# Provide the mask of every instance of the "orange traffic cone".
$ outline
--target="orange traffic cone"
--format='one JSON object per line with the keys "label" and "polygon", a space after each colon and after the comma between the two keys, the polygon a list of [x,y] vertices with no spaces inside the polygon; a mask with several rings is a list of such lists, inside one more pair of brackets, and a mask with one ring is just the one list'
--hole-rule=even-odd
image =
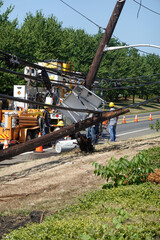
{"label": "orange traffic cone", "polygon": [[138,117],[136,113],[134,122],[138,122]]}
{"label": "orange traffic cone", "polygon": [[9,148],[8,147],[8,143],[7,136],[4,141],[3,149]]}
{"label": "orange traffic cone", "polygon": [[123,118],[122,123],[126,123],[126,120],[124,115]]}
{"label": "orange traffic cone", "polygon": [[150,112],[150,115],[149,120],[152,121],[152,117]]}
{"label": "orange traffic cone", "polygon": [[[43,146],[40,146],[36,148],[35,151],[35,152],[39,153],[43,153]],[[40,131],[38,137],[41,137],[41,133]]]}

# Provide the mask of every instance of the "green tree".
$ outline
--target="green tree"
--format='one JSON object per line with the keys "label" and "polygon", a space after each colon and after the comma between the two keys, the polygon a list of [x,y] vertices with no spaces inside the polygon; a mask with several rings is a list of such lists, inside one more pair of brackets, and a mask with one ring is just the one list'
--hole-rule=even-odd
{"label": "green tree", "polygon": [[[0,33],[1,31],[0,38],[0,50],[4,51],[5,52],[19,52],[19,37],[18,20],[16,19],[12,20],[14,21],[9,21],[9,15],[14,9],[14,7],[10,6],[9,6],[4,13],[0,13]],[[1,86],[0,91],[1,93],[5,93],[12,94],[13,89],[13,85],[17,83],[18,82],[18,78],[12,75],[1,72],[0,73],[0,79]],[[0,65],[2,67],[6,67],[6,66],[3,61]],[[0,9],[3,5],[3,3],[1,0],[0,3]]]}
{"label": "green tree", "polygon": [[72,61],[74,64],[75,68],[77,71],[86,72],[88,71],[96,50],[95,46],[96,44],[96,40],[93,35],[88,35],[84,30],[78,29],[80,30],[75,30],[71,28],[67,29],[66,27],[64,30],[63,28],[63,40],[61,46],[61,53],[63,58],[68,61]]}
{"label": "green tree", "polygon": [[32,56],[33,57],[41,60],[46,59],[59,59],[60,55],[60,49],[62,38],[62,29],[61,23],[58,22],[56,18],[52,15],[49,17],[45,18],[41,11],[37,11],[35,16],[34,16],[30,13],[28,13],[20,30],[21,54],[22,53],[28,56]]}

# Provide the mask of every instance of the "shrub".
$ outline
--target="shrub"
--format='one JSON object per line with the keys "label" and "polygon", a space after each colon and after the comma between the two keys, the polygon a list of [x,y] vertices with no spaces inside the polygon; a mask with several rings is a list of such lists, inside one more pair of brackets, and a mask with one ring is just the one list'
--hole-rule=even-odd
{"label": "shrub", "polygon": [[160,129],[160,121],[158,120],[157,119],[155,124],[149,124],[149,125],[152,130],[156,130],[158,132]]}
{"label": "shrub", "polygon": [[151,166],[151,162],[148,156],[146,151],[142,151],[132,158],[131,161],[128,160],[128,156],[121,157],[119,160],[113,157],[108,161],[108,165],[104,166],[101,165],[95,162],[92,162],[92,165],[95,166],[94,174],[98,176],[101,176],[101,178],[105,178],[108,184],[104,184],[102,188],[104,189],[106,188],[117,187],[117,186],[129,184],[129,185],[134,184],[139,184],[143,182],[147,179],[149,173],[154,172],[154,170]]}

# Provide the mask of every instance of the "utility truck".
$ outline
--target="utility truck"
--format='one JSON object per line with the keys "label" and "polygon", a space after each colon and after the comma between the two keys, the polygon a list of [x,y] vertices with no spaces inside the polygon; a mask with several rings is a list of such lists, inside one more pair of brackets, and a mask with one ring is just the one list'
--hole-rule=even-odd
{"label": "utility truck", "polygon": [[[25,75],[37,77],[41,77],[42,81],[40,83],[26,77],[27,85],[15,85],[13,92],[14,97],[18,97],[26,100],[30,100],[36,102],[40,102],[53,105],[58,105],[69,108],[77,108],[77,111],[62,110],[58,111],[52,108],[50,112],[51,126],[52,124],[51,130],[52,132],[62,118],[66,125],[69,125],[75,123],[88,117],[88,113],[84,112],[78,112],[78,109],[98,110],[98,108],[104,101],[94,93],[83,86],[80,81],[78,85],[75,86],[75,79],[68,79],[67,72],[70,71],[70,63],[65,63],[61,61],[45,61],[37,64],[48,69],[57,69],[64,73],[62,75],[58,75],[50,72],[43,78],[43,74],[41,70],[29,67],[25,67],[24,71]],[[14,101],[13,103],[9,102],[9,109],[5,110],[6,109],[0,109],[0,141],[3,145],[5,139],[7,138],[10,143],[18,143],[28,141],[34,138],[38,137],[38,133],[42,130],[43,117],[43,113],[44,109],[34,104],[18,102],[19,101]]]}
{"label": "utility truck", "polygon": [[[42,130],[43,118],[43,113],[44,109],[34,104],[25,103],[17,101],[12,102],[8,102],[8,106],[4,110],[2,104],[3,100],[2,99],[0,109],[0,144],[4,144],[5,139],[7,139],[9,143],[18,143],[28,141],[34,138],[38,137],[39,132]],[[63,78],[55,74],[50,73],[48,76],[48,82],[44,81],[42,76],[42,83],[34,81],[26,77],[27,85],[14,85],[13,90],[13,96],[21,98],[26,100],[30,100],[36,102],[40,102],[48,104],[59,104],[65,96],[67,92],[65,86],[65,85],[69,86],[71,91],[72,86],[67,83],[63,85],[59,86],[58,85],[53,87],[52,88],[52,83],[56,83],[64,81],[65,76],[63,73]],[[70,67],[70,63],[65,63],[61,61],[48,61],[42,62],[37,65],[53,69],[64,70],[62,72],[69,71]],[[50,112],[51,124],[51,132],[56,127],[59,121],[63,119],[62,113],[52,108]],[[26,66],[24,70],[24,74],[31,76],[41,77],[42,74],[40,70]],[[50,90],[48,86],[51,86]]]}

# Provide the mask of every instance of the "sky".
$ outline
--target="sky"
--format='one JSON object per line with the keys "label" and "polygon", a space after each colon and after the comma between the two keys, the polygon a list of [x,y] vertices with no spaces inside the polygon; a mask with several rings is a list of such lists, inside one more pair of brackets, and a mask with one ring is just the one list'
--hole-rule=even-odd
{"label": "sky", "polygon": [[[120,41],[124,42],[128,45],[141,44],[150,44],[160,46],[160,0],[135,0],[153,11],[150,11],[142,6],[138,4],[133,0],[127,0],[123,8],[117,24],[115,29],[113,33],[113,36],[118,38]],[[23,24],[26,14],[30,12],[35,15],[37,10],[41,10],[45,17],[49,17],[52,13],[56,17],[58,22],[63,22],[62,27],[71,27],[75,29],[84,29],[86,33],[91,34],[96,34],[99,30],[97,26],[96,26],[60,1],[61,0],[3,0],[3,5],[0,9],[0,14],[4,12],[10,5],[14,6],[14,9],[10,15],[9,19],[12,20],[16,18],[18,19],[19,25]],[[114,8],[116,4],[117,0],[63,0],[68,4],[94,22],[99,26],[103,28],[106,28]],[[160,48],[146,47],[141,47],[139,49],[149,53],[154,53],[160,56]]]}

